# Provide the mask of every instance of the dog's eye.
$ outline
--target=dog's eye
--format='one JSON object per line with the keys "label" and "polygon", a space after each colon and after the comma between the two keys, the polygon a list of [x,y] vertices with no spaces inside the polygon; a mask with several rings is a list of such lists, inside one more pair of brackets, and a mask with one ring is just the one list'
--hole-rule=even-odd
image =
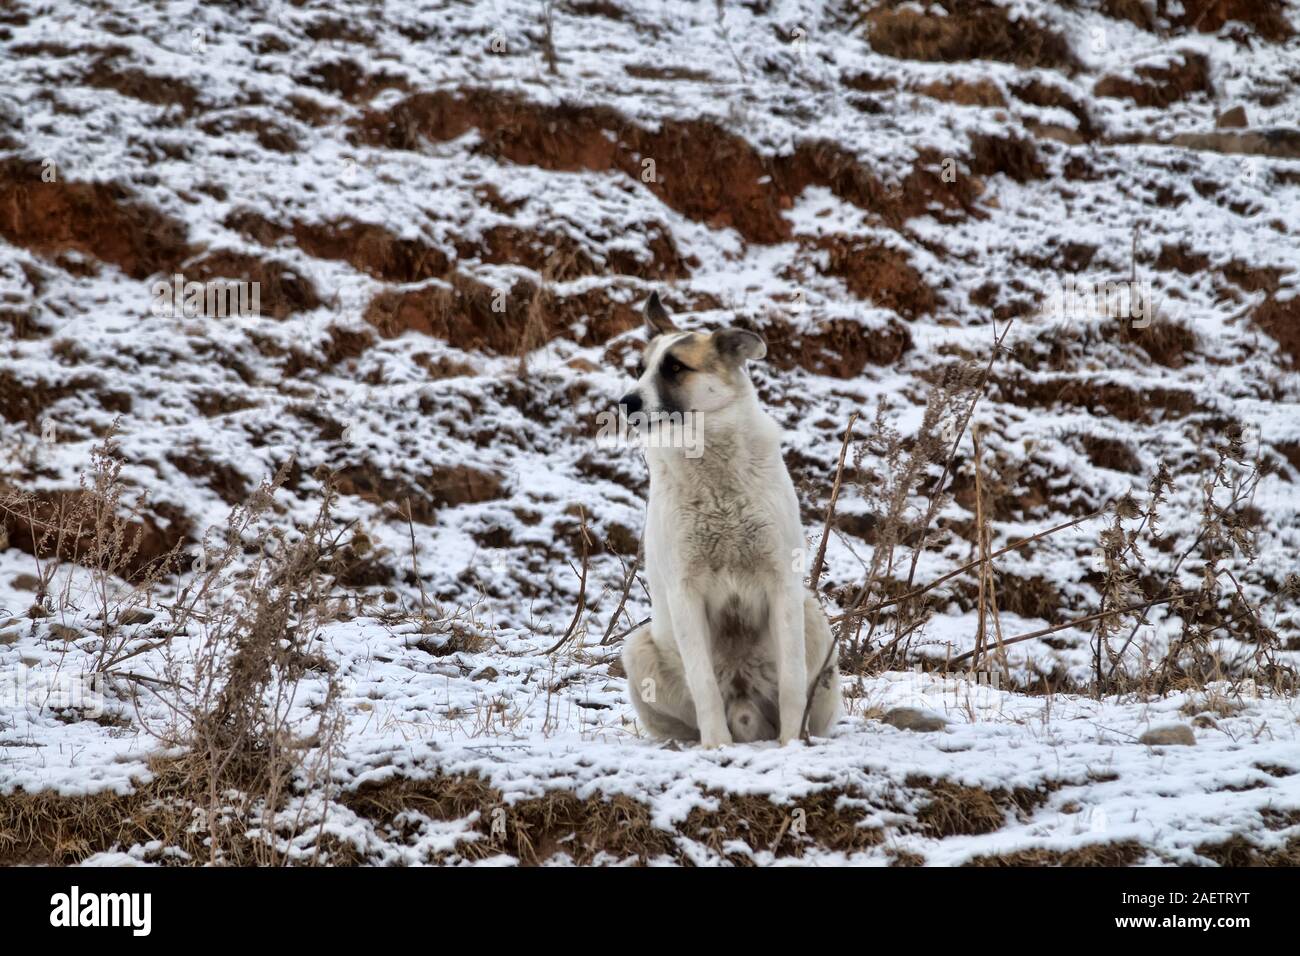
{"label": "dog's eye", "polygon": [[674,357],[669,356],[664,362],[661,368],[665,375],[671,376],[675,376],[686,368],[683,364]]}
{"label": "dog's eye", "polygon": [[643,376],[646,370],[645,363],[639,360],[635,368],[635,377],[638,379]]}

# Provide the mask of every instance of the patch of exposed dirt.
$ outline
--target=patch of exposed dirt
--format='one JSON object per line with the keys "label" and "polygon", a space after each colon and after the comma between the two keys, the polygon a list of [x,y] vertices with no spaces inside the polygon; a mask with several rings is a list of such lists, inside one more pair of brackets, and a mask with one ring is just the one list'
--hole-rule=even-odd
{"label": "patch of exposed dirt", "polygon": [[0,369],[0,417],[7,421],[25,423],[33,433],[39,433],[45,412],[51,405],[72,397],[76,397],[107,412],[118,414],[128,413],[132,406],[131,394],[106,387],[100,375],[78,374],[57,383],[43,379],[32,380],[20,379],[8,370]]}
{"label": "patch of exposed dirt", "polygon": [[125,47],[115,47],[107,50],[98,55],[81,78],[82,83],[95,88],[112,90],[125,96],[163,108],[176,107],[186,115],[192,114],[199,99],[199,92],[175,73],[165,76],[150,74],[125,62],[124,57],[130,56]]}
{"label": "patch of exposed dirt", "polygon": [[1039,157],[1037,148],[1033,141],[1014,135],[1001,136],[995,135],[973,134],[970,139],[971,147],[970,170],[977,175],[986,176],[1002,173],[1019,183],[1045,178],[1047,171]]}
{"label": "patch of exposed dirt", "polygon": [[1003,107],[1007,105],[1000,88],[990,80],[984,79],[974,81],[953,79],[951,80],[936,80],[915,86],[913,92],[938,100],[964,106]]}
{"label": "patch of exposed dirt", "polygon": [[943,158],[927,153],[900,185],[886,186],[840,147],[824,142],[802,143],[791,156],[761,156],[746,140],[717,125],[700,120],[682,122],[664,121],[656,131],[639,128],[611,109],[571,105],[545,106],[495,91],[473,90],[457,92],[440,91],[407,97],[387,111],[366,113],[358,123],[357,137],[371,145],[417,150],[422,139],[444,142],[477,128],[482,141],[479,150],[498,159],[557,171],[618,170],[637,180],[676,212],[715,228],[733,228],[751,242],[772,243],[788,240],[792,226],[782,214],[808,185],[823,185],[841,198],[896,224],[931,211],[932,204],[959,213],[969,212],[977,191],[966,176],[946,184],[934,171]]}
{"label": "patch of exposed dirt", "polygon": [[889,309],[908,319],[932,313],[937,305],[936,295],[926,283],[920,272],[912,266],[906,253],[868,240],[856,240],[842,235],[804,240],[804,244],[820,253],[813,259],[820,274],[842,278],[851,294],[878,307]]}
{"label": "patch of exposed dirt", "polygon": [[1011,87],[1011,92],[1021,101],[1043,108],[1060,108],[1071,114],[1077,120],[1079,136],[1085,141],[1092,139],[1097,134],[1091,116],[1084,104],[1078,100],[1064,88],[1042,79],[1035,78],[1027,81],[1017,83]]}
{"label": "patch of exposed dirt", "polygon": [[72,250],[115,265],[132,278],[141,279],[157,273],[171,273],[189,254],[184,225],[139,200],[128,189],[114,182],[93,183],[64,181],[56,167],[57,182],[42,182],[43,164],[14,158],[0,162],[0,235],[11,243],[48,257]]}
{"label": "patch of exposed dirt", "polygon": [[194,444],[183,450],[174,450],[167,453],[167,461],[184,474],[207,486],[224,502],[233,506],[246,501],[252,489],[250,484],[243,474],[226,463],[216,460],[212,454]]}
{"label": "patch of exposed dirt", "polygon": [[1277,342],[1280,350],[1288,359],[1291,368],[1300,369],[1300,297],[1294,297],[1283,302],[1275,296],[1269,296],[1252,312],[1251,321]]}
{"label": "patch of exposed dirt", "polygon": [[340,494],[352,495],[381,506],[391,506],[402,517],[424,524],[433,524],[439,508],[500,499],[505,496],[505,488],[500,478],[493,474],[467,465],[433,466],[423,469],[418,485],[411,485],[402,479],[387,476],[365,463],[343,467],[335,476]]}
{"label": "patch of exposed dirt", "polygon": [[1093,466],[1138,475],[1141,471],[1141,462],[1128,444],[1120,440],[1098,435],[1082,434],[1077,439],[1085,455]]}
{"label": "patch of exposed dirt", "polygon": [[1229,867],[1285,866],[1290,867],[1300,866],[1300,838],[1293,837],[1280,848],[1263,848],[1241,835],[1235,835],[1220,843],[1205,843],[1196,847],[1197,853],[1212,860],[1221,866]]}
{"label": "patch of exposed dirt", "polygon": [[234,133],[248,133],[253,135],[264,149],[287,154],[299,151],[300,145],[297,138],[288,126],[252,112],[222,113],[224,114],[208,118],[198,124],[198,128],[210,136],[219,137]]}
{"label": "patch of exposed dirt", "polygon": [[1116,323],[1116,338],[1120,341],[1138,346],[1152,362],[1167,368],[1180,368],[1187,364],[1190,356],[1194,356],[1199,346],[1199,338],[1191,327],[1180,321],[1158,319],[1152,321],[1144,328],[1139,328],[1133,322],[1123,321]]}
{"label": "patch of exposed dirt", "polygon": [[[87,558],[94,555],[97,538],[102,544],[107,535],[89,519],[72,527],[72,516],[91,514],[89,493],[81,489],[36,491],[30,509],[21,509],[20,513],[0,512],[0,521],[12,546],[27,554],[42,557],[57,555],[61,561],[94,563]],[[164,504],[144,507],[124,522],[121,548],[126,572],[133,576],[141,573],[190,539],[192,522],[180,509]],[[64,535],[46,533],[49,528],[65,528]],[[0,491],[12,490],[0,485]]]}
{"label": "patch of exposed dirt", "polygon": [[895,58],[939,62],[994,60],[1025,68],[1040,67],[1073,71],[1078,68],[1078,62],[1066,38],[1027,16],[1012,19],[1006,9],[980,0],[941,0],[939,5],[946,13],[917,12],[914,8],[882,3],[862,17],[868,28],[868,41],[876,52]]}
{"label": "patch of exposed dirt", "polygon": [[1271,42],[1282,42],[1296,35],[1286,14],[1288,4],[1283,0],[1181,0],[1181,15],[1171,15],[1171,0],[1158,0],[1157,10],[1161,17],[1170,19],[1175,27],[1207,33],[1218,33],[1229,21],[1237,21],[1251,26],[1250,36],[1257,36]]}
{"label": "patch of exposed dirt", "polygon": [[379,93],[389,89],[409,90],[408,82],[401,76],[381,71],[370,71],[350,58],[343,57],[312,66],[305,76],[306,85],[335,94],[351,102],[366,102]]}
{"label": "patch of exposed dirt", "polygon": [[1152,412],[1160,411],[1172,416],[1181,417],[1202,409],[1194,393],[1186,390],[1157,387],[1137,389],[1115,382],[1100,382],[1076,379],[1065,375],[1035,381],[1020,375],[1000,375],[995,373],[989,380],[990,391],[1000,400],[1028,408],[1049,408],[1059,404],[1083,408],[1100,417],[1111,416],[1123,421],[1149,423],[1159,419]]}
{"label": "patch of exposed dirt", "polygon": [[882,328],[868,328],[849,319],[832,319],[821,323],[811,331],[802,331],[783,321],[771,320],[754,328],[768,341],[769,360],[779,368],[788,370],[796,367],[818,374],[847,379],[859,376],[868,364],[882,366],[895,364],[912,346],[911,336],[905,324],[892,320]]}
{"label": "patch of exposed dirt", "polygon": [[1136,78],[1109,75],[1101,78],[1094,86],[1094,95],[1129,99],[1141,106],[1162,109],[1198,94],[1213,97],[1214,91],[1210,78],[1209,60],[1202,54],[1194,51],[1177,51],[1177,58],[1167,62],[1137,66],[1134,71]]}
{"label": "patch of exposed dirt", "polygon": [[518,280],[509,288],[494,288],[473,277],[453,272],[449,285],[412,290],[390,290],[379,293],[369,304],[364,318],[386,337],[396,337],[410,330],[426,334],[465,350],[479,350],[515,356],[564,335],[573,335],[572,328],[580,322],[585,330],[573,337],[582,345],[599,344],[644,322],[629,293],[626,300],[614,299],[610,287],[594,287],[579,293],[560,295],[548,286],[540,288],[528,280]]}
{"label": "patch of exposed dirt", "polygon": [[322,301],[313,283],[307,278],[298,274],[287,264],[232,251],[219,250],[206,253],[185,267],[184,272],[187,281],[206,282],[213,279],[222,279],[255,283],[259,285],[260,315],[282,319],[293,313],[312,310],[320,306]]}
{"label": "patch of exposed dirt", "polygon": [[263,245],[271,246],[290,237],[301,250],[316,258],[346,262],[376,279],[393,282],[410,283],[445,275],[449,267],[448,258],[442,251],[419,240],[398,238],[381,225],[344,219],[326,223],[294,221],[290,227],[274,222],[252,210],[240,209],[228,216],[222,224]]}

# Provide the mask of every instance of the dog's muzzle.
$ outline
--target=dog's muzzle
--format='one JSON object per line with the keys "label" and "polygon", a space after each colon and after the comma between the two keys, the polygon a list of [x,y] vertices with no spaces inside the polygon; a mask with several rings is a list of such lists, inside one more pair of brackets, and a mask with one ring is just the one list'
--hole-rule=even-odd
{"label": "dog's muzzle", "polygon": [[632,415],[642,411],[644,403],[640,395],[636,392],[631,392],[624,396],[619,400],[619,404],[622,408],[626,418]]}

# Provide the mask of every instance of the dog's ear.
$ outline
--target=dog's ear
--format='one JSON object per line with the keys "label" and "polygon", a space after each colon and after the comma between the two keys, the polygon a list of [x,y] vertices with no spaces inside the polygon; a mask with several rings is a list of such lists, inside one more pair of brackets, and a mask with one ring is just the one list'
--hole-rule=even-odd
{"label": "dog's ear", "polygon": [[766,343],[759,335],[751,331],[739,328],[728,328],[715,333],[713,337],[717,352],[725,359],[741,365],[744,361],[763,359],[767,353]]}
{"label": "dog's ear", "polygon": [[644,311],[648,329],[652,338],[657,335],[673,333],[680,331],[672,321],[669,315],[663,306],[657,292],[653,292],[647,302]]}

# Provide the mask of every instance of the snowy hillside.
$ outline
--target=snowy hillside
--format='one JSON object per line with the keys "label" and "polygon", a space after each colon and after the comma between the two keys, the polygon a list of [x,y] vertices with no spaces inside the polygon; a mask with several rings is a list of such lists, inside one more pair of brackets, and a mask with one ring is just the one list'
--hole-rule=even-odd
{"label": "snowy hillside", "polygon": [[[0,862],[564,862],[1004,864],[1300,863],[1300,243],[1300,7],[1282,0],[891,2],[411,1],[13,3],[0,17]],[[743,325],[765,336],[769,359],[752,367],[761,400],[781,424],[812,550],[821,544],[845,428],[858,415],[816,589],[840,627],[847,713],[828,740],[705,751],[654,743],[636,725],[618,655],[621,635],[651,613],[636,567],[648,482],[638,453],[597,440],[602,415],[627,388],[644,339],[639,307],[654,290],[689,328]],[[186,284],[256,283],[255,314],[186,308]],[[984,585],[974,569],[874,615],[838,616],[901,596],[981,556],[1078,520],[996,557]],[[903,729],[898,707],[943,716],[942,730]],[[1055,629],[1069,621],[1152,601],[1153,607]]]}

